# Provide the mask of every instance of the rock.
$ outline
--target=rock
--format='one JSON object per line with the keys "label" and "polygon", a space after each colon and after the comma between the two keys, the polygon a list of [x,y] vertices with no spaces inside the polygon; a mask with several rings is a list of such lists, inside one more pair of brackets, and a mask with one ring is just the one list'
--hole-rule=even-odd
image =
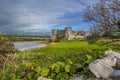
{"label": "rock", "polygon": [[120,80],[120,70],[115,70],[111,76],[111,79],[114,80]]}
{"label": "rock", "polygon": [[105,55],[109,56],[113,56],[117,58],[117,62],[120,62],[120,53],[112,51],[105,51]]}
{"label": "rock", "polygon": [[84,80],[84,75],[79,76],[75,75],[71,76],[66,80]]}
{"label": "rock", "polygon": [[115,67],[117,62],[117,60],[115,56],[107,56],[109,57],[105,57],[101,59],[100,58],[100,62],[101,62],[106,65],[111,67]]}
{"label": "rock", "polygon": [[97,78],[88,78],[90,79],[86,79],[89,80],[100,80]]}
{"label": "rock", "polygon": [[85,80],[84,77],[84,75],[79,76],[79,77],[75,75],[73,76],[72,76],[67,80]]}
{"label": "rock", "polygon": [[110,76],[114,71],[112,67],[104,63],[104,60],[100,59],[99,59],[97,60],[96,60],[90,63],[89,66],[90,71],[98,78],[108,79]]}
{"label": "rock", "polygon": [[105,51],[105,55],[108,56],[101,59],[98,59],[93,61],[89,64],[89,68],[92,73],[98,78],[108,79],[114,71],[114,68],[119,69],[120,69],[120,53],[119,53],[112,51]]}
{"label": "rock", "polygon": [[40,77],[36,80],[51,80],[53,79],[43,78],[45,77]]}
{"label": "rock", "polygon": [[120,62],[117,62],[116,67],[117,70],[120,70]]}
{"label": "rock", "polygon": [[112,51],[105,51],[105,55],[113,57],[117,58],[116,59],[116,64],[115,68],[118,69],[120,69],[120,53]]}

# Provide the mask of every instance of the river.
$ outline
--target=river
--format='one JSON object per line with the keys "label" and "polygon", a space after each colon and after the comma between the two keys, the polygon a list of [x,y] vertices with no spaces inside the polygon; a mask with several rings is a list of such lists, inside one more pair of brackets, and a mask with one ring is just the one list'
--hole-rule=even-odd
{"label": "river", "polygon": [[30,49],[43,47],[47,45],[45,44],[44,44],[39,41],[16,41],[18,42],[14,42],[14,44],[15,48],[21,51]]}

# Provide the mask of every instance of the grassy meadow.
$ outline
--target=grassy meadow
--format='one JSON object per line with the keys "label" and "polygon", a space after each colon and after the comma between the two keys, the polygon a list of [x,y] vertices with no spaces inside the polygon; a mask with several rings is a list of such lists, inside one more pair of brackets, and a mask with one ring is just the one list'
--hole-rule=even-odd
{"label": "grassy meadow", "polygon": [[89,76],[94,76],[89,74],[91,74],[88,68],[88,64],[93,60],[98,58],[102,58],[104,55],[104,51],[109,50],[113,50],[119,52],[120,45],[116,45],[114,46],[110,44],[103,44],[99,42],[93,43],[95,44],[90,44],[86,41],[80,40],[73,40],[69,41],[63,41],[55,43],[48,43],[48,46],[45,47],[28,50],[17,53],[7,58],[9,59],[7,60],[3,70],[3,76],[1,76],[1,79],[6,80],[17,80],[21,79],[26,80],[35,80],[40,76],[51,78],[55,80],[64,80],[70,76],[74,75],[75,74],[79,75],[84,74],[88,77]]}
{"label": "grassy meadow", "polygon": [[33,36],[21,35],[4,35],[7,37],[11,40],[14,41],[43,41],[51,39],[50,38],[50,36]]}

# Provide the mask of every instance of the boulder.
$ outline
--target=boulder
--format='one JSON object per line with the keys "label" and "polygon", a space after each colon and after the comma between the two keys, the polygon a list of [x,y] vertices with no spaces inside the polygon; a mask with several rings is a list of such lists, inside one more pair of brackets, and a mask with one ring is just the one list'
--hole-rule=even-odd
{"label": "boulder", "polygon": [[90,71],[98,78],[108,79],[110,76],[114,71],[112,67],[106,64],[100,59],[96,60],[90,63],[89,66]]}
{"label": "boulder", "polygon": [[88,80],[100,80],[97,78],[88,78],[90,79],[85,79]]}
{"label": "boulder", "polygon": [[117,63],[117,60],[115,56],[107,56],[109,57],[105,57],[101,59],[100,58],[100,63],[101,61],[104,65],[112,67],[115,67]]}
{"label": "boulder", "polygon": [[112,77],[116,77],[114,76],[118,75],[119,72],[119,80],[120,80],[120,71],[118,70],[114,71],[114,69],[120,69],[120,53],[119,53],[112,51],[105,51],[105,55],[108,57],[103,57],[105,58],[95,60],[90,63],[89,66],[90,71],[98,78],[108,79],[112,74]]}
{"label": "boulder", "polygon": [[111,78],[113,80],[120,80],[120,70],[116,70],[112,73]]}
{"label": "boulder", "polygon": [[72,76],[68,79],[66,80],[85,80],[84,77],[84,75],[82,75],[78,77],[77,75],[74,75]]}
{"label": "boulder", "polygon": [[105,51],[105,55],[110,56],[112,56],[116,57],[118,63],[119,61],[120,63],[120,53],[112,51]]}
{"label": "boulder", "polygon": [[45,77],[40,77],[36,80],[51,80],[53,79],[43,78]]}

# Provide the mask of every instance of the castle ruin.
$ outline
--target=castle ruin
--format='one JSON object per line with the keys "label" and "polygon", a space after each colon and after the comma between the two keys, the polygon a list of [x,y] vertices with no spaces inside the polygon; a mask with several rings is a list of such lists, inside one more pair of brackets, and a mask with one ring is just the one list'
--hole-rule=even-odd
{"label": "castle ruin", "polygon": [[81,38],[85,38],[87,35],[85,31],[75,31],[71,29],[73,28],[69,26],[65,28],[65,30],[54,29],[52,30],[52,34],[51,39],[54,41],[58,39],[72,40],[75,39]]}

